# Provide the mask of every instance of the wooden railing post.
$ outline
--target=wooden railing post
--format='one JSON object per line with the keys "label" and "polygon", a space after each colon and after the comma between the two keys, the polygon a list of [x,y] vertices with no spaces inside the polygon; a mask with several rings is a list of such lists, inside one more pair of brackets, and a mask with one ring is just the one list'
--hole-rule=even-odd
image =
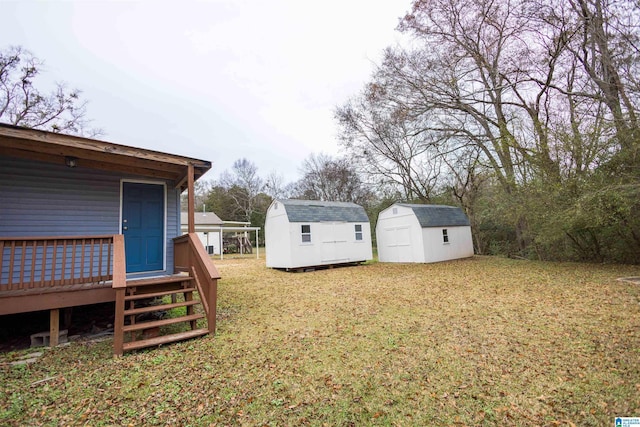
{"label": "wooden railing post", "polygon": [[214,278],[210,281],[206,295],[209,310],[207,314],[208,328],[211,335],[215,334],[216,327],[217,305],[217,278]]}
{"label": "wooden railing post", "polygon": [[124,241],[124,235],[113,235],[113,282],[112,286],[116,292],[114,329],[114,356],[120,356],[123,354],[124,332],[124,315],[126,287],[126,267]]}

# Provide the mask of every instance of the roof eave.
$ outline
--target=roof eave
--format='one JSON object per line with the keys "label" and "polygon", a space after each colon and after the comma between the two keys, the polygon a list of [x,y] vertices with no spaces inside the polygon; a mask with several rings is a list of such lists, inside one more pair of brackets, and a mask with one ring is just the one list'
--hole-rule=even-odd
{"label": "roof eave", "polygon": [[78,167],[114,171],[123,173],[170,180],[182,188],[186,187],[189,163],[194,166],[194,179],[198,179],[211,168],[211,162],[182,156],[107,142],[98,140],[3,124],[0,124],[0,155],[48,162],[53,163],[64,164],[68,158],[75,158]]}

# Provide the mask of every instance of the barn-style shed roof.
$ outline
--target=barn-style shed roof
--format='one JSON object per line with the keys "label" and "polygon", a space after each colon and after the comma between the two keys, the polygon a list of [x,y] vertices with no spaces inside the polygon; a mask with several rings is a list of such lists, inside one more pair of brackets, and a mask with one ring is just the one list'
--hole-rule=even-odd
{"label": "barn-style shed roof", "polygon": [[338,222],[369,222],[369,219],[363,207],[354,203],[346,202],[336,202],[305,200],[288,199],[286,200],[279,200],[274,203],[281,203],[285,208],[289,222]]}
{"label": "barn-style shed roof", "polygon": [[418,219],[418,220],[422,228],[431,227],[462,226],[469,226],[470,224],[469,220],[461,208],[443,205],[400,204],[399,204],[398,204],[412,209]]}

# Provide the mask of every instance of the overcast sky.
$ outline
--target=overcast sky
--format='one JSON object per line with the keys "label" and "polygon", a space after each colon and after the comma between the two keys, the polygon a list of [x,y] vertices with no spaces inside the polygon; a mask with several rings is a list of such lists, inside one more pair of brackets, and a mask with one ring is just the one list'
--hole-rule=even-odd
{"label": "overcast sky", "polygon": [[339,154],[333,110],[360,91],[369,78],[385,47],[396,44],[401,37],[395,30],[399,19],[409,8],[410,0],[232,0],[190,1],[0,1],[0,48],[21,45],[46,63],[45,80],[62,81],[81,90],[89,102],[88,115],[94,126],[105,130],[102,140],[162,151],[213,161],[213,170],[205,176],[211,180],[242,156],[254,162],[263,178],[274,169],[289,182],[299,179],[299,166],[312,153]]}

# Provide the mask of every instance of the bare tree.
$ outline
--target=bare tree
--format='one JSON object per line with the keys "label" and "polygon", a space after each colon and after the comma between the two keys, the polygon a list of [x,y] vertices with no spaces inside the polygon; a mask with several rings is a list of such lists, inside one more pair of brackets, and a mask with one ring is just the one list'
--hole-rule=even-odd
{"label": "bare tree", "polygon": [[285,184],[283,175],[274,170],[269,173],[265,179],[264,184],[264,192],[272,198],[275,199],[279,199],[288,198],[292,191],[292,184]]}
{"label": "bare tree", "polygon": [[371,200],[373,195],[362,182],[354,165],[345,158],[335,159],[325,154],[311,154],[304,162],[301,168],[303,176],[295,186],[294,195],[299,198],[314,200],[351,202],[366,206]]}
{"label": "bare tree", "polygon": [[0,52],[0,121],[14,125],[58,132],[90,136],[94,137],[103,134],[102,130],[88,128],[88,121],[86,117],[86,109],[87,101],[82,100],[80,90],[69,90],[64,83],[58,83],[51,93],[43,93],[34,85],[34,81],[43,69],[44,63],[29,52],[20,47],[12,47]]}
{"label": "bare tree", "polygon": [[[200,179],[194,183],[195,210],[198,211],[205,209],[206,202],[214,186],[213,182],[208,180]],[[188,193],[184,192],[181,196],[181,202],[182,210],[185,211],[187,210],[188,197]]]}
{"label": "bare tree", "polygon": [[[638,42],[638,32],[640,15],[637,8],[629,7],[629,2],[601,0],[571,0],[569,2],[577,19],[576,30],[577,43],[570,45],[571,50],[589,77],[598,87],[599,95],[611,114],[619,142],[626,148],[633,143],[638,127],[636,108],[627,90],[630,82],[637,81],[637,75],[627,73],[623,64],[635,64],[633,70],[637,73],[638,57],[640,50]],[[631,18],[631,22],[623,22]]]}
{"label": "bare tree", "polygon": [[[639,33],[639,3],[628,0],[473,0],[415,0],[410,11],[401,21],[398,29],[413,38],[410,48],[388,48],[367,89],[335,112],[341,127],[341,143],[370,173],[399,184],[407,195],[429,196],[421,187],[432,193],[441,191],[440,182],[450,181],[461,203],[475,185],[475,177],[490,175],[513,205],[504,209],[511,213],[520,248],[523,252],[532,241],[525,203],[529,188],[559,189],[568,178],[580,183],[619,152],[629,151],[627,170],[637,170],[633,163],[640,148],[636,119],[638,101]],[[464,173],[464,166],[479,174]]]}
{"label": "bare tree", "polygon": [[241,214],[243,220],[250,221],[255,210],[259,194],[264,190],[264,181],[258,176],[256,165],[245,158],[234,161],[231,171],[225,171],[220,175],[219,183],[222,187],[226,188],[228,196],[233,200],[235,207]]}
{"label": "bare tree", "polygon": [[340,140],[354,162],[358,163],[361,173],[372,182],[377,182],[379,188],[387,186],[399,188],[404,200],[419,200],[428,202],[434,194],[440,172],[440,160],[432,141],[428,139],[434,135],[422,131],[421,124],[410,111],[394,99],[387,98],[387,89],[377,83],[371,83],[360,96],[351,100],[344,106],[337,109],[335,115],[341,127]]}

